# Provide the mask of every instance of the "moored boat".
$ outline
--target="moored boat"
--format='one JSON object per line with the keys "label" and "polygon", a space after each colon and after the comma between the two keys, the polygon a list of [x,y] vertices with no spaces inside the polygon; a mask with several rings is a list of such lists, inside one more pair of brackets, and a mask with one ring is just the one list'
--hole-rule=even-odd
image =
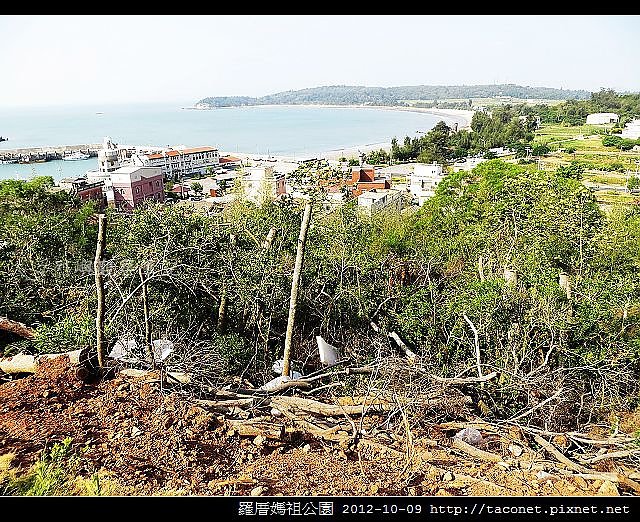
{"label": "moored boat", "polygon": [[83,152],[76,151],[69,155],[63,156],[63,160],[73,161],[76,160],[85,160],[90,158],[90,155],[82,153]]}

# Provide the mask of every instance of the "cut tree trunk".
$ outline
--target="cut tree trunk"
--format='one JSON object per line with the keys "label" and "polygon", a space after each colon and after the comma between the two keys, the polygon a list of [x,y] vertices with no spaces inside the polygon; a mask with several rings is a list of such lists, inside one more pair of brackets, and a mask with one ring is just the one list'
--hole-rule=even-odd
{"label": "cut tree trunk", "polygon": [[0,370],[7,374],[36,373],[40,364],[44,361],[66,356],[69,358],[71,364],[79,364],[80,349],[74,351],[57,354],[45,354],[37,356],[25,354],[21,353],[11,357],[0,359]]}
{"label": "cut tree trunk", "polygon": [[6,317],[0,317],[0,329],[11,333],[27,339],[31,339],[35,338],[36,334],[35,330],[20,322],[11,320]]}

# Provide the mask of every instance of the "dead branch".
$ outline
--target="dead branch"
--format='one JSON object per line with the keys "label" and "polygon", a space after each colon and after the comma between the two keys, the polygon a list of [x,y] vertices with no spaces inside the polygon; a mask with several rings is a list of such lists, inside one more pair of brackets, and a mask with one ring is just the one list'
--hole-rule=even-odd
{"label": "dead branch", "polygon": [[226,421],[230,426],[229,434],[231,435],[236,434],[240,436],[245,436],[252,437],[261,436],[267,439],[276,440],[284,440],[286,431],[284,425],[267,422],[243,421],[234,421],[228,420]]}
{"label": "dead branch", "polygon": [[94,261],[94,273],[97,298],[96,321],[96,346],[98,365],[101,369],[104,365],[106,354],[106,346],[104,329],[105,311],[104,277],[102,271],[102,263],[106,246],[106,214],[98,214],[98,231],[95,256]]}
{"label": "dead branch", "polygon": [[292,283],[291,290],[289,312],[285,339],[283,368],[282,375],[289,376],[290,372],[290,367],[291,349],[297,304],[298,290],[301,274],[304,256],[305,245],[312,207],[311,202],[305,204],[304,212],[297,244],[297,250]]}
{"label": "dead branch", "polygon": [[565,456],[550,443],[538,435],[534,435],[534,440],[548,452],[552,455],[560,462],[566,465],[570,469],[582,473],[590,473],[593,471],[574,462]]}
{"label": "dead branch", "polygon": [[357,415],[363,415],[369,413],[380,413],[394,409],[396,405],[383,403],[360,405],[333,405],[324,403],[310,399],[299,397],[286,397],[280,396],[271,398],[271,404],[281,410],[286,409],[295,411],[300,410],[319,415],[324,416]]}
{"label": "dead branch", "polygon": [[475,348],[477,369],[479,377],[482,377],[481,362],[481,358],[478,332],[476,328],[469,318],[468,318],[466,314],[463,314],[463,317],[473,331]]}
{"label": "dead branch", "polygon": [[449,378],[441,377],[434,375],[429,375],[433,380],[447,384],[469,384],[474,383],[485,382],[493,379],[498,376],[498,372],[494,372],[478,377],[461,378],[455,377]]}
{"label": "dead branch", "polygon": [[491,462],[501,462],[505,460],[497,454],[479,449],[469,444],[463,440],[459,438],[453,438],[453,447],[481,460]]}
{"label": "dead branch", "polygon": [[562,387],[556,393],[531,408],[520,414],[516,416],[509,419],[508,420],[512,422],[517,420],[530,414],[558,397],[564,390]]}
{"label": "dead branch", "polygon": [[27,339],[34,339],[36,336],[36,332],[35,330],[20,322],[8,319],[7,317],[0,317],[0,330],[3,330]]}

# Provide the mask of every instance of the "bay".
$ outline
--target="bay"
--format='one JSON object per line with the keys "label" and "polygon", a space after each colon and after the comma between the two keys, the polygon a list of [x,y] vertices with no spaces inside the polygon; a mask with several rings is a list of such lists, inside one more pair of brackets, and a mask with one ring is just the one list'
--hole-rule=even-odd
{"label": "bay", "polygon": [[[375,108],[288,106],[260,106],[198,110],[183,108],[174,104],[137,104],[131,105],[76,106],[0,108],[0,135],[9,137],[9,141],[0,143],[0,150],[6,149],[101,143],[105,136],[110,136],[114,142],[125,145],[178,146],[215,146],[223,153],[243,153],[267,155],[308,156],[339,149],[381,143],[389,143],[394,136],[401,143],[406,135],[415,137],[431,128],[445,117],[424,113]],[[17,178],[28,179],[35,175],[50,175],[57,179],[81,174],[97,166],[96,158],[78,161],[53,161],[44,163],[0,165],[0,179]]]}

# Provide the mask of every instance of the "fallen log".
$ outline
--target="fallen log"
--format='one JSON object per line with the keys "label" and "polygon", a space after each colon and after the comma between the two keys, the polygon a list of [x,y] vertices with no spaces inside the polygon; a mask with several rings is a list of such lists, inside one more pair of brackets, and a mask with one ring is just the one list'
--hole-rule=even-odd
{"label": "fallen log", "polygon": [[68,357],[71,364],[79,364],[80,350],[73,351],[56,354],[30,355],[21,353],[11,357],[0,359],[0,370],[8,374],[31,373],[36,373],[41,363],[47,360],[51,360],[61,357]]}
{"label": "fallen log", "polygon": [[27,339],[34,339],[36,336],[36,332],[35,330],[20,322],[9,319],[6,317],[0,317],[0,329],[14,334]]}

